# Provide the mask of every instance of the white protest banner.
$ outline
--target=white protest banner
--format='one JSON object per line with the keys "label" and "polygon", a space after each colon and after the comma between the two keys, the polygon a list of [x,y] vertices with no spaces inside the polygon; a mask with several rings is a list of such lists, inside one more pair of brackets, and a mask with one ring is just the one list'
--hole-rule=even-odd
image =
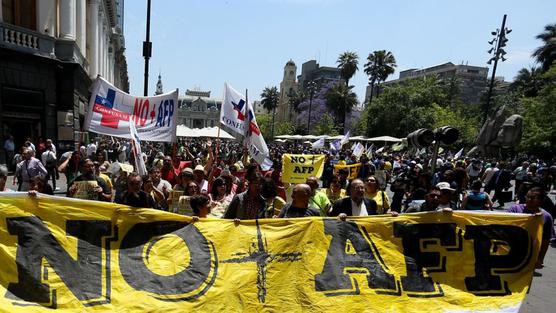
{"label": "white protest banner", "polygon": [[177,89],[169,93],[150,97],[132,96],[120,90],[99,76],[94,83],[84,126],[86,130],[100,134],[131,139],[129,123],[130,119],[135,122],[138,134],[141,140],[165,142],[174,142],[176,137],[176,126],[178,93]]}

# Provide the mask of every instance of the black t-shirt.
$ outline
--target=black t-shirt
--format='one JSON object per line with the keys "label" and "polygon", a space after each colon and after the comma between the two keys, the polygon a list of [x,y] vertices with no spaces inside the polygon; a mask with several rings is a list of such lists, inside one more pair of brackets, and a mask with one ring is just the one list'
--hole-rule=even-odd
{"label": "black t-shirt", "polygon": [[278,217],[283,218],[292,218],[303,217],[316,216],[320,216],[320,212],[319,210],[312,207],[304,208],[300,208],[292,206],[292,204],[286,204],[282,209]]}
{"label": "black t-shirt", "polygon": [[144,191],[140,190],[136,197],[134,194],[130,193],[126,190],[122,195],[117,201],[117,203],[127,205],[134,207],[143,208],[148,208],[159,209],[159,207],[151,196]]}
{"label": "black t-shirt", "polygon": [[[69,196],[69,190],[73,184],[74,182],[83,181],[96,181],[98,185],[102,188],[102,193],[105,194],[110,194],[111,192],[110,188],[108,187],[103,179],[99,177],[95,176],[92,179],[86,178],[82,175],[80,175],[74,179],[70,185],[70,187],[67,192],[67,196]],[[102,195],[98,195],[98,198],[95,200],[104,201],[106,200],[100,196]]]}

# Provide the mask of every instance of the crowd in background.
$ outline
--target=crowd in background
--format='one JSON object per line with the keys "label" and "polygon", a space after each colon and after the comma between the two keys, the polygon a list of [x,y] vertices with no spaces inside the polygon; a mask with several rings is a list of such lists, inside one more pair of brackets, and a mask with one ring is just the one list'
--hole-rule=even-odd
{"label": "crowd in background", "polygon": [[[182,139],[175,145],[142,142],[142,156],[148,172],[140,176],[135,169],[136,160],[128,140],[100,137],[88,144],[80,143],[74,151],[58,153],[55,144],[49,139],[34,144],[29,139],[21,149],[12,155],[8,166],[14,173],[11,189],[7,182],[9,169],[0,167],[0,190],[30,191],[34,193],[52,194],[57,190],[56,181],[61,172],[67,177],[66,196],[101,201],[110,201],[135,207],[159,209],[192,216],[196,219],[209,217],[231,219],[237,222],[247,219],[316,216],[336,216],[340,218],[381,214],[395,215],[406,213],[431,211],[476,210],[505,209],[509,212],[541,214],[545,217],[544,252],[554,233],[552,217],[556,211],[548,193],[556,187],[556,166],[553,160],[544,160],[525,155],[506,160],[502,159],[456,158],[447,153],[432,161],[429,154],[416,155],[406,152],[393,152],[386,149],[379,153],[363,154],[357,158],[346,144],[340,151],[316,150],[307,145],[292,143],[269,145],[273,168],[264,171],[248,157],[246,150],[240,142],[205,139]],[[282,157],[283,153],[300,154],[325,154],[323,177],[308,177],[305,183],[293,185],[282,182]],[[361,163],[357,176],[349,178],[350,173],[345,169],[336,170],[334,164],[346,165]],[[435,172],[430,171],[433,161],[436,168]],[[3,147],[10,147],[9,137]],[[516,203],[506,209],[508,202]]]}

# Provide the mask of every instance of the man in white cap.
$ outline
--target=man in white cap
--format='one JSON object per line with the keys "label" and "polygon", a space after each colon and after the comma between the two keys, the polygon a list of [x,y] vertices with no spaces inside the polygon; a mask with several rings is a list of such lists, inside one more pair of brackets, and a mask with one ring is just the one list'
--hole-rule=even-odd
{"label": "man in white cap", "polygon": [[205,178],[205,171],[203,166],[199,164],[198,166],[197,164],[193,172],[195,177],[195,181],[199,187],[201,195],[202,194],[207,194],[208,192],[208,182]]}
{"label": "man in white cap", "polygon": [[449,211],[456,210],[457,208],[456,203],[452,201],[452,197],[455,190],[454,188],[451,188],[450,183],[446,182],[441,182],[436,185],[436,187],[440,190],[441,194],[439,200],[438,199],[439,203],[437,209],[437,210],[442,211]]}

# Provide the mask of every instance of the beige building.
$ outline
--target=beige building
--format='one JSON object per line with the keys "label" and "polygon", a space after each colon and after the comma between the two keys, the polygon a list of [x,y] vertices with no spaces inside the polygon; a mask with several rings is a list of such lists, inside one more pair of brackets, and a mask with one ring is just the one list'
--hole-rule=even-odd
{"label": "beige building", "polygon": [[178,124],[182,124],[190,128],[201,128],[218,126],[219,124],[220,109],[222,104],[222,100],[213,98],[210,97],[210,91],[189,90],[188,89],[183,97],[181,95],[178,99]]}
{"label": "beige building", "polygon": [[280,122],[291,121],[295,120],[295,113],[292,108],[290,104],[290,97],[293,93],[297,91],[298,85],[296,78],[296,72],[297,68],[294,62],[290,59],[284,67],[283,79],[280,85],[280,89],[279,100],[276,113],[276,122]]}

